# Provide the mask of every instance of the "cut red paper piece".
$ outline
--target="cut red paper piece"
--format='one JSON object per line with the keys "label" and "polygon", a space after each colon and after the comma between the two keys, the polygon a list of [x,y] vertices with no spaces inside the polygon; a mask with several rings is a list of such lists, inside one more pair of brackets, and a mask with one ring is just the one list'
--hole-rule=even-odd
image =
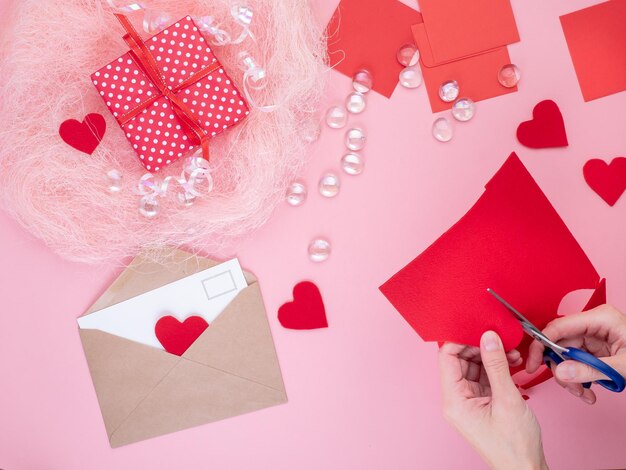
{"label": "cut red paper piece", "polygon": [[[439,89],[442,83],[452,79],[456,80],[465,97],[471,98],[475,102],[499,96],[517,91],[517,87],[508,88],[501,86],[496,77],[499,70],[505,65],[511,62],[507,47],[501,47],[487,52],[462,59],[440,64],[436,64],[432,55],[423,22],[412,26],[412,31],[420,52],[420,63],[423,77],[432,111],[437,112],[450,109],[453,103],[446,103],[439,98]],[[493,77],[493,80],[486,80],[485,77]]]}
{"label": "cut red paper piece", "polygon": [[296,285],[293,290],[293,302],[286,303],[279,308],[278,315],[279,321],[283,327],[297,330],[324,328],[328,326],[323,301],[318,287],[313,283],[309,281],[305,281]]}
{"label": "cut red paper piece", "polygon": [[626,90],[626,22],[626,1],[620,0],[611,0],[559,17],[584,100],[588,101]]}
{"label": "cut red paper piece", "polygon": [[59,131],[60,136],[67,144],[80,151],[90,155],[94,152],[103,138],[106,131],[106,121],[102,115],[95,113],[91,113],[85,116],[84,120],[80,122],[74,119],[65,120],[60,126]]}
{"label": "cut red paper piece", "polygon": [[425,341],[448,341],[477,346],[484,331],[491,329],[500,335],[507,350],[517,347],[524,336],[519,322],[485,291],[490,287],[522,312],[538,327],[542,328],[555,317],[560,302],[564,295],[574,290],[594,287],[599,279],[599,275],[564,223],[514,152],[486,186],[483,194],[466,215],[421,254],[380,287],[381,291]]}
{"label": "cut red paper piece", "polygon": [[210,325],[202,317],[196,316],[191,316],[186,319],[182,323],[177,319],[171,316],[164,316],[158,320],[155,326],[155,333],[157,338],[166,351],[175,355],[182,356],[185,352],[200,336]]}
{"label": "cut red paper piece", "polygon": [[[587,311],[606,303],[606,279],[601,279],[591,297],[583,308],[583,311]],[[544,365],[542,371],[527,381],[518,386],[522,389],[527,390],[548,380],[553,376],[551,369]],[[527,356],[528,348],[532,341],[529,337],[525,337],[523,342],[518,349],[524,358]],[[514,373],[525,369],[525,364],[523,364],[512,371]]]}
{"label": "cut red paper piece", "polygon": [[399,80],[399,74],[403,68],[396,59],[397,50],[405,43],[413,43],[410,25],[423,21],[420,13],[396,0],[341,0],[327,27],[328,43],[328,52],[331,66],[351,79],[357,70],[365,68],[373,74],[373,89],[387,98],[391,96]]}
{"label": "cut red paper piece", "polygon": [[598,159],[593,159],[588,161],[584,166],[583,171],[584,177],[588,185],[610,206],[614,205],[626,190],[626,157],[615,157],[608,165],[605,161]]}
{"label": "cut red paper piece", "polygon": [[[471,1],[463,0],[420,0],[419,5],[435,62],[440,63],[459,59],[517,42],[520,38],[511,6],[510,0],[475,0]],[[493,73],[494,81],[498,70]]]}
{"label": "cut red paper piece", "polygon": [[556,147],[564,147],[568,146],[568,142],[562,115],[556,103],[551,100],[544,100],[537,104],[533,110],[533,119],[528,121],[523,122],[518,126],[517,133],[517,137],[520,143],[527,147],[536,149]]}

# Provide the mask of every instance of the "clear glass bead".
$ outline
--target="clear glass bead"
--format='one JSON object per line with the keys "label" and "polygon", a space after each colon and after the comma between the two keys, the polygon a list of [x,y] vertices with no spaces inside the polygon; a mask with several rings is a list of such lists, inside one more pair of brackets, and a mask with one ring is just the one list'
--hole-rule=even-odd
{"label": "clear glass bead", "polygon": [[507,88],[511,88],[515,87],[518,83],[521,77],[521,73],[519,69],[516,65],[512,64],[507,64],[502,67],[498,73],[498,80],[501,85]]}
{"label": "clear glass bead", "polygon": [[438,141],[443,142],[447,142],[451,140],[453,136],[453,130],[452,125],[445,117],[440,117],[434,121],[432,128],[433,135]]}
{"label": "clear glass bead", "polygon": [[439,96],[442,101],[447,102],[452,102],[458,98],[459,92],[459,87],[458,83],[454,80],[449,80],[441,84],[439,91]]}
{"label": "clear glass bead", "polygon": [[338,106],[333,106],[327,110],[326,117],[326,121],[327,125],[331,128],[338,129],[343,128],[347,124],[348,116],[346,111],[344,107]]}
{"label": "clear glass bead", "polygon": [[295,207],[302,205],[306,201],[307,195],[307,190],[306,186],[302,183],[298,182],[293,182],[288,188],[286,194],[286,200],[288,204]]}
{"label": "clear glass bead", "polygon": [[399,63],[405,67],[409,67],[417,65],[420,57],[419,51],[415,45],[416,44],[408,43],[403,45],[398,49],[397,54],[397,59]]}
{"label": "clear glass bead", "polygon": [[330,198],[337,196],[339,192],[340,188],[340,182],[339,178],[336,174],[332,173],[326,173],[321,179],[319,185],[319,190],[321,195],[325,197]]}
{"label": "clear glass bead", "polygon": [[455,101],[452,107],[452,114],[455,119],[462,122],[469,121],[473,117],[475,113],[475,108],[476,106],[472,99],[466,98],[460,98]]}
{"label": "clear glass bead", "polygon": [[407,67],[400,72],[399,77],[400,84],[404,87],[409,89],[413,89],[419,87],[423,81],[421,71],[416,67]]}
{"label": "clear glass bead", "polygon": [[367,93],[372,89],[373,85],[373,78],[372,73],[365,69],[362,69],[357,71],[354,75],[352,83],[353,87],[356,92],[363,93]]}
{"label": "clear glass bead", "polygon": [[354,151],[361,150],[365,146],[366,138],[365,134],[363,130],[359,128],[353,128],[346,131],[345,141],[346,147],[350,150]]}
{"label": "clear glass bead", "polygon": [[358,114],[364,111],[366,106],[365,96],[361,93],[357,92],[353,92],[348,95],[346,102],[346,107],[349,112],[353,114]]}
{"label": "clear glass bead", "polygon": [[346,153],[342,158],[341,162],[342,168],[345,173],[349,175],[358,175],[362,173],[364,168],[364,164],[362,158],[359,154],[355,153]]}
{"label": "clear glass bead", "polygon": [[327,240],[320,238],[311,241],[308,248],[308,252],[310,260],[314,262],[322,262],[328,259],[330,255],[331,251],[331,245]]}
{"label": "clear glass bead", "polygon": [[106,177],[107,175],[108,191],[113,194],[118,193],[122,190],[123,184],[122,180],[123,180],[121,173],[117,170],[114,169],[107,172]]}
{"label": "clear glass bead", "polygon": [[158,215],[160,207],[158,199],[151,197],[143,197],[140,201],[139,209],[139,213],[143,216],[149,219],[156,217]]}

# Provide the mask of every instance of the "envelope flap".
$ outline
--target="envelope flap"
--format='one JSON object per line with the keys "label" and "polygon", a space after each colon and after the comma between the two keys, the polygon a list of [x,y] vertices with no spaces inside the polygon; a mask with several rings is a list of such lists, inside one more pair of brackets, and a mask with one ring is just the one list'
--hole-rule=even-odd
{"label": "envelope flap", "polygon": [[[102,295],[83,315],[86,315],[137,296],[147,292],[219,264],[221,262],[205,258],[179,249],[167,249],[156,253],[152,251],[150,254],[138,255]],[[256,278],[251,273],[244,271],[248,284],[256,282]]]}
{"label": "envelope flap", "polygon": [[277,357],[263,302],[259,284],[255,283],[241,291],[231,303],[184,354],[184,358],[219,369],[278,390],[285,391]]}
{"label": "envelope flap", "polygon": [[113,335],[96,330],[86,329],[80,329],[79,333],[108,434],[110,438],[113,433],[137,406],[172,369],[180,359],[161,350],[147,346]]}

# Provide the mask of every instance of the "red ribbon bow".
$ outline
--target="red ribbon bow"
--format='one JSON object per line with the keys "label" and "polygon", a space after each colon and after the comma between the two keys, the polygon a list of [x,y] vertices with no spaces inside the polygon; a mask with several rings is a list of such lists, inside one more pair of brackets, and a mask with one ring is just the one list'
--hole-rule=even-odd
{"label": "red ribbon bow", "polygon": [[209,66],[202,69],[175,87],[168,86],[162,73],[154,57],[136,30],[125,15],[114,14],[127,32],[124,38],[129,47],[134,59],[158,91],[149,98],[117,119],[122,126],[142,112],[162,96],[169,100],[177,117],[179,118],[182,128],[193,143],[202,147],[203,158],[209,161],[209,136],[193,113],[176,94],[176,92],[187,87],[209,75],[221,67],[218,61]]}

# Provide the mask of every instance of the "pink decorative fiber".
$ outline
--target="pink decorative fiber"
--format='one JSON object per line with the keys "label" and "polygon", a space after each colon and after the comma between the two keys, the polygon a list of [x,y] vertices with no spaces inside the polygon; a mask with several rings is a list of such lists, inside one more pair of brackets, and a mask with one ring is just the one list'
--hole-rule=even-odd
{"label": "pink decorative fiber", "polygon": [[[240,44],[212,48],[239,86],[242,77],[236,54],[246,50],[266,66],[269,86],[255,95],[259,103],[279,105],[272,114],[253,109],[245,122],[211,141],[214,191],[186,209],[177,207],[172,196],[153,220],[138,215],[139,198],[132,190],[145,170],[91,83],[90,74],[126,51],[121,28],[104,2],[77,0],[22,0],[15,3],[11,26],[1,33],[0,122],[0,201],[22,225],[66,258],[89,262],[115,261],[134,254],[140,249],[157,249],[169,244],[214,253],[261,226],[284,196],[285,189],[305,163],[309,131],[318,124],[316,108],[324,89],[325,47],[322,31],[310,10],[308,0],[249,0],[245,3],[255,11],[251,28],[257,43],[248,39]],[[91,111],[104,115],[107,122],[107,133],[91,157],[68,146],[58,135],[59,124],[71,118],[80,120]],[[230,16],[231,1],[225,0],[148,1],[148,6],[167,11],[174,21],[188,14],[195,16],[211,15],[235,36],[240,30]],[[106,173],[115,168],[123,174],[124,188],[119,194],[109,194]],[[181,174],[182,161],[159,172],[158,177]]]}

